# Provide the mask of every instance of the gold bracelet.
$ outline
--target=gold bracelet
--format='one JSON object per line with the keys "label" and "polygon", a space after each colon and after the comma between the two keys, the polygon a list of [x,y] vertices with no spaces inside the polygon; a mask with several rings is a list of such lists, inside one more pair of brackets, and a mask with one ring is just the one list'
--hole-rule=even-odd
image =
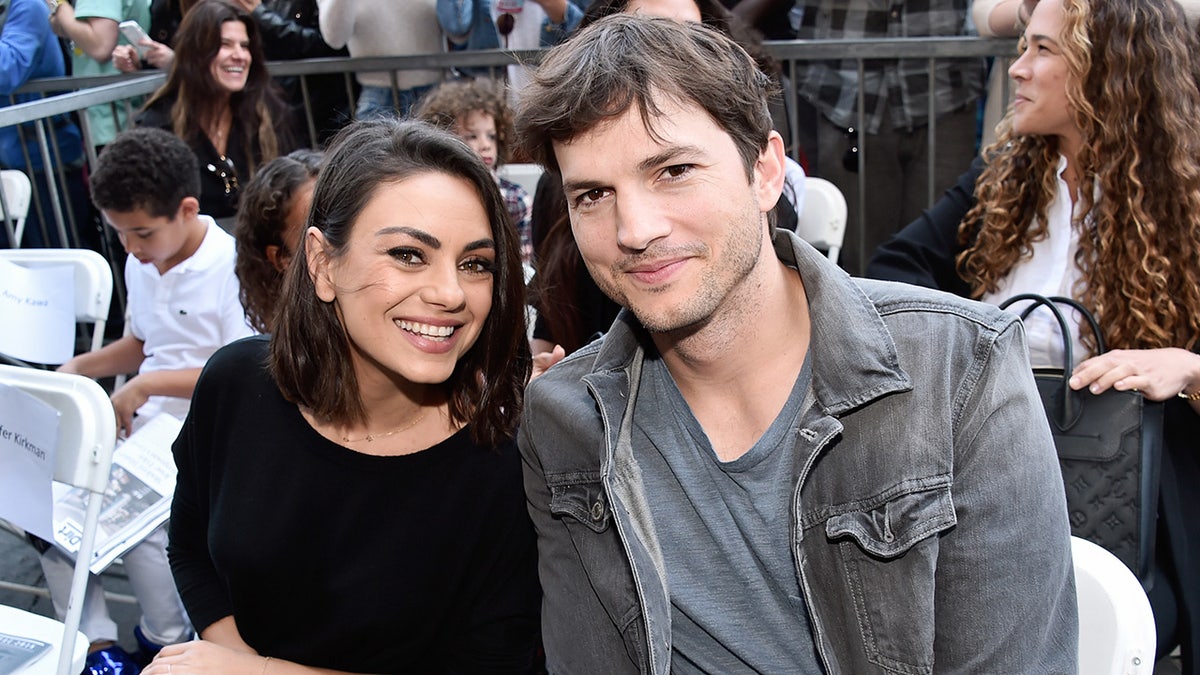
{"label": "gold bracelet", "polygon": [[1200,391],[1192,393],[1188,393],[1185,391],[1181,391],[1176,395],[1180,398],[1190,401],[1200,401]]}
{"label": "gold bracelet", "polygon": [[265,675],[270,662],[274,658],[268,655],[265,659],[262,671],[261,671],[260,675]]}

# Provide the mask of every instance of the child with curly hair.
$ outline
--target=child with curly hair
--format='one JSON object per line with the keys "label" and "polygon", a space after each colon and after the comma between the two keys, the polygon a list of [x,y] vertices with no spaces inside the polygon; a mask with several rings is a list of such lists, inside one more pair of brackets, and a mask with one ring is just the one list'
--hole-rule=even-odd
{"label": "child with curly hair", "polygon": [[531,198],[523,187],[496,175],[496,171],[508,158],[508,152],[513,136],[513,115],[502,84],[487,78],[446,81],[426,95],[414,113],[415,117],[456,134],[480,156],[496,177],[511,220],[519,233],[522,262],[531,263],[533,250],[530,222]]}
{"label": "child with curly hair", "polygon": [[305,227],[316,179],[323,159],[323,154],[316,150],[302,149],[274,159],[263,166],[245,189],[237,216],[234,233],[237,245],[236,273],[240,283],[240,298],[250,324],[260,333],[269,333],[286,270],[298,246]]}

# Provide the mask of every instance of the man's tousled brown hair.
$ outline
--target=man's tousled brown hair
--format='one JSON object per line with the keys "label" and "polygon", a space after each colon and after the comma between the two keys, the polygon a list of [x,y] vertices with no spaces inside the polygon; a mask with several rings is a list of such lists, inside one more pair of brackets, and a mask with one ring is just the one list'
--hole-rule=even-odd
{"label": "man's tousled brown hair", "polygon": [[732,138],[749,176],[773,129],[768,103],[776,88],[742,47],[717,31],[701,24],[627,14],[614,14],[592,24],[563,44],[551,50],[521,95],[516,124],[518,141],[530,158],[557,173],[558,167],[552,148],[553,142],[566,142],[636,107],[647,130],[654,136],[655,122],[662,115],[659,103],[665,100],[698,105]]}

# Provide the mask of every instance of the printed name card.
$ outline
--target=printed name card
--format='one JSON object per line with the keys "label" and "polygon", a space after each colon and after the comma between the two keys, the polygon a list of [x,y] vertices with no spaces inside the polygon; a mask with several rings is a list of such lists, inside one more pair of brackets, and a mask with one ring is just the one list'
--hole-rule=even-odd
{"label": "printed name card", "polygon": [[24,267],[0,258],[0,352],[25,361],[43,364],[61,364],[72,358],[74,351],[75,325],[74,316],[74,271],[70,266]]}
{"label": "printed name card", "polygon": [[40,399],[17,388],[0,383],[0,517],[48,541],[53,541],[52,512],[52,484],[59,427],[59,412]]}

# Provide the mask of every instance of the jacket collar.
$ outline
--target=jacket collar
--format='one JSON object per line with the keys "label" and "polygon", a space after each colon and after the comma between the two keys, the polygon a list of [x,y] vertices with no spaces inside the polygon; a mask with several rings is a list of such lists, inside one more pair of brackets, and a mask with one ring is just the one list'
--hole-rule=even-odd
{"label": "jacket collar", "polygon": [[[812,336],[809,355],[812,360],[813,386],[816,402],[827,415],[840,416],[886,394],[912,389],[911,381],[900,365],[895,343],[873,302],[852,278],[792,232],[778,229],[773,241],[777,258],[801,274],[811,311]],[[633,362],[641,359],[647,348],[653,348],[650,336],[628,309],[622,309],[600,346],[593,367],[594,373],[628,370]]]}

